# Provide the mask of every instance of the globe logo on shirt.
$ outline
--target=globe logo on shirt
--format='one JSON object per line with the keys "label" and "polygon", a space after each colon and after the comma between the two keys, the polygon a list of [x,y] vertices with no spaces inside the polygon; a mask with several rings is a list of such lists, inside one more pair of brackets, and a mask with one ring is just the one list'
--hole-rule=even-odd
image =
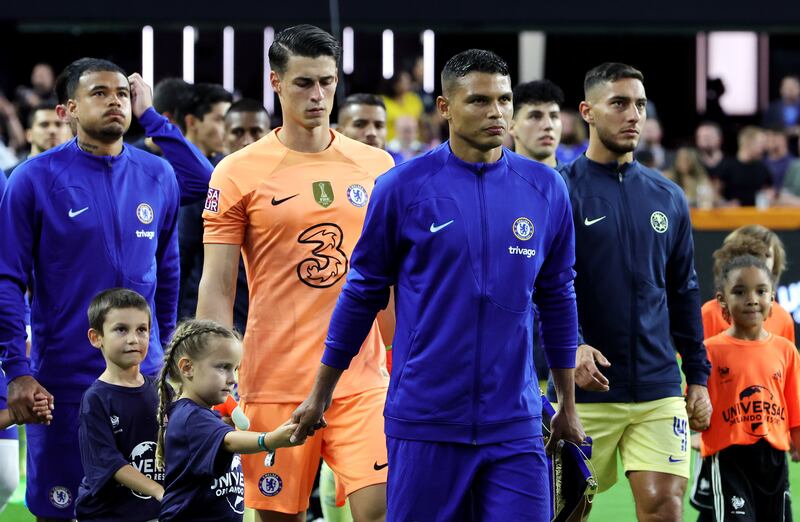
{"label": "globe logo on shirt", "polygon": [[154,215],[153,209],[148,203],[142,203],[138,205],[136,211],[136,215],[140,222],[144,224],[149,224],[153,221]]}
{"label": "globe logo on shirt", "polygon": [[514,235],[519,239],[524,241],[529,240],[532,236],[534,232],[534,226],[531,220],[525,217],[521,217],[516,219],[512,227]]}
{"label": "globe logo on shirt", "polygon": [[[156,467],[156,452],[157,444],[152,441],[145,441],[136,445],[131,452],[128,460],[133,467],[142,474],[155,481],[163,481],[163,472]],[[146,500],[150,499],[151,497],[130,489],[132,494],[138,498]]]}
{"label": "globe logo on shirt", "polygon": [[282,489],[282,480],[276,473],[266,473],[259,478],[258,486],[261,493],[265,496],[272,497],[278,494]]}
{"label": "globe logo on shirt", "polygon": [[367,203],[368,199],[368,195],[366,189],[362,186],[358,184],[352,184],[347,189],[347,198],[349,202],[353,205],[357,207],[364,207]]}
{"label": "globe logo on shirt", "polygon": [[651,214],[650,221],[652,227],[656,232],[661,234],[665,233],[668,229],[668,219],[664,212],[656,211]]}

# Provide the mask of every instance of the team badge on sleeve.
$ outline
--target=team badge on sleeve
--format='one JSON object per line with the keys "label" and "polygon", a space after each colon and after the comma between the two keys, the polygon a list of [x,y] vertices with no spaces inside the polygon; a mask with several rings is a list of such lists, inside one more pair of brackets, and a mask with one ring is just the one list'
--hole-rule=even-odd
{"label": "team badge on sleeve", "polygon": [[149,224],[153,221],[154,215],[153,209],[148,203],[142,203],[138,205],[136,212],[137,217],[141,223],[145,224]]}
{"label": "team badge on sleeve", "polygon": [[366,189],[362,186],[358,184],[352,184],[347,189],[347,198],[349,202],[353,205],[357,207],[362,207],[366,205],[368,200],[368,195]]}
{"label": "team badge on sleeve", "polygon": [[531,220],[525,217],[521,217],[514,221],[513,230],[514,234],[518,239],[523,240],[529,240],[532,236],[534,232],[534,228],[533,224]]}
{"label": "team badge on sleeve", "polygon": [[221,190],[209,187],[205,204],[204,209],[207,211],[215,213],[219,213],[219,201],[220,191]]}

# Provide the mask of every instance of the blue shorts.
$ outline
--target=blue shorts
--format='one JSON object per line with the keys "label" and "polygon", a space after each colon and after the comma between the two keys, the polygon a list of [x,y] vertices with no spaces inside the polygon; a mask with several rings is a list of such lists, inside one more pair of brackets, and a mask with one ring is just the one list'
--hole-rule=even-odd
{"label": "blue shorts", "polygon": [[388,459],[387,522],[415,521],[428,522],[477,520],[492,521],[524,520],[534,522],[549,522],[550,492],[547,463],[542,437],[475,446],[466,444],[433,442],[398,439],[387,436]]}
{"label": "blue shorts", "polygon": [[79,414],[80,404],[62,403],[56,404],[51,425],[30,424],[26,426],[27,442],[27,479],[26,502],[30,511],[37,517],[63,519],[75,519],[75,501],[83,474],[78,438]]}

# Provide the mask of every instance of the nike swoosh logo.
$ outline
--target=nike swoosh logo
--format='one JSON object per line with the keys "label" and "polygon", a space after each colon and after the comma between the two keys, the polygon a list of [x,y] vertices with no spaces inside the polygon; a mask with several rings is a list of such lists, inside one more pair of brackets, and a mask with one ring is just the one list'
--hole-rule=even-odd
{"label": "nike swoosh logo", "polygon": [[376,461],[374,464],[374,470],[378,471],[388,466],[388,462],[384,464],[380,465]]}
{"label": "nike swoosh logo", "polygon": [[675,459],[671,454],[668,459],[670,463],[677,463],[682,462],[686,459]]}
{"label": "nike swoosh logo", "polygon": [[602,216],[602,217],[591,220],[587,218],[585,218],[584,223],[585,226],[590,226],[606,218],[608,216]]}
{"label": "nike swoosh logo", "polygon": [[279,205],[299,195],[299,193],[282,199],[277,199],[273,196],[272,200],[271,202],[273,206]]}
{"label": "nike swoosh logo", "polygon": [[454,220],[451,220],[443,224],[437,226],[433,223],[431,223],[430,230],[430,232],[435,233],[444,228],[448,226],[454,222]]}
{"label": "nike swoosh logo", "polygon": [[70,218],[73,218],[83,213],[88,210],[88,206],[84,208],[77,211],[73,211],[70,207],[68,214]]}

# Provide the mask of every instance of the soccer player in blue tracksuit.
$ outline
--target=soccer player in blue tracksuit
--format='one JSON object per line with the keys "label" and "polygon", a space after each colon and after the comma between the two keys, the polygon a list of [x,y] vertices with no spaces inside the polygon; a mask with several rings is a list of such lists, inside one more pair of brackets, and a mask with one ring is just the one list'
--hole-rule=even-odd
{"label": "soccer player in blue tracksuit", "polygon": [[577,443],[585,438],[573,404],[573,369],[577,338],[577,323],[573,278],[574,249],[571,211],[565,185],[557,172],[501,147],[512,113],[512,91],[507,65],[491,51],[468,50],[449,59],[442,73],[443,95],[437,99],[438,110],[449,123],[450,140],[425,155],[402,164],[378,179],[372,195],[362,235],[352,256],[351,270],[331,320],[320,372],[309,397],[296,411],[293,419],[301,423],[295,435],[302,438],[324,424],[322,417],[339,376],[359,349],[378,310],[387,306],[390,286],[395,286],[397,323],[392,373],[385,411],[389,464],[387,520],[454,521],[476,516],[480,520],[549,520],[549,488],[541,425],[541,405],[532,358],[532,300],[541,312],[545,348],[562,406],[553,421],[551,444],[563,438]]}
{"label": "soccer player in blue tracksuit", "polygon": [[[152,376],[160,369],[164,343],[175,326],[179,273],[176,221],[180,195],[174,171],[166,161],[123,144],[122,138],[131,123],[130,81],[118,66],[104,60],[84,58],[69,66],[67,110],[77,129],[77,138],[29,160],[15,170],[0,204],[0,319],[0,356],[8,382],[8,405],[20,419],[30,419],[33,394],[40,390],[55,397],[59,405],[51,426],[32,425],[28,427],[28,462],[27,505],[38,518],[74,519],[74,502],[83,473],[78,450],[77,425],[80,396],[104,370],[103,358],[86,340],[87,321],[85,313],[92,295],[110,287],[123,286],[143,294],[154,313],[150,348],[141,373]],[[31,358],[26,357],[23,294],[28,287],[33,289]]]}
{"label": "soccer player in blue tracksuit", "polygon": [[[580,418],[593,441],[592,461],[601,493],[617,481],[617,451],[632,488],[639,520],[681,520],[684,494],[689,474],[689,429],[704,430],[709,424],[711,409],[706,384],[710,369],[703,343],[699,291],[695,272],[691,226],[687,202],[681,189],[658,172],[632,160],[646,116],[647,101],[641,73],[629,65],[607,62],[587,72],[584,83],[585,97],[579,109],[590,130],[589,149],[571,164],[559,167],[567,183],[572,206],[576,239],[576,293],[583,338],[576,357],[577,406]],[[680,353],[689,393],[684,401],[676,350]]]}

